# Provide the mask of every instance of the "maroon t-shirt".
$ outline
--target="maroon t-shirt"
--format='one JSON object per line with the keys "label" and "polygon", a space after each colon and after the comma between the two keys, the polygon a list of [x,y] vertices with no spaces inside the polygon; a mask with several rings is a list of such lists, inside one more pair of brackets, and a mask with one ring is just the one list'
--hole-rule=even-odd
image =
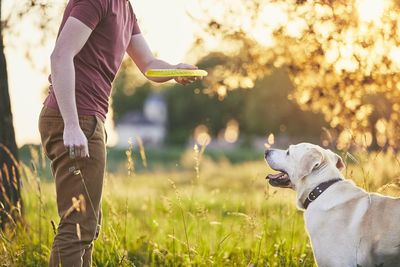
{"label": "maroon t-shirt", "polygon": [[[109,98],[111,91],[111,85],[121,64],[132,35],[140,33],[139,26],[131,5],[128,0],[70,0],[66,8],[59,31],[60,33],[66,21],[70,16],[79,20],[93,30],[87,42],[78,54],[74,57],[75,75],[75,87],[77,108],[80,115],[99,115],[104,120],[108,111],[109,102]],[[52,86],[50,86],[49,94],[44,103],[45,106],[58,109],[58,105],[56,99]],[[50,76],[48,81],[52,82]]]}

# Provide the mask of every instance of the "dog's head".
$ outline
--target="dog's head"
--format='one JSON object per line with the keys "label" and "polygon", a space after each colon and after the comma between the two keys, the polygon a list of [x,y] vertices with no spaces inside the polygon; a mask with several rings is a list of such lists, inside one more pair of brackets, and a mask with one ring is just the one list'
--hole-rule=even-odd
{"label": "dog's head", "polygon": [[[269,174],[267,178],[272,186],[296,189],[302,184],[307,184],[307,179],[313,180],[310,184],[322,183],[326,178],[335,178],[328,175],[340,175],[340,171],[345,167],[345,165],[341,157],[330,150],[324,149],[316,145],[305,143],[301,143],[296,145],[291,145],[287,150],[271,149],[265,151],[265,158],[269,166],[274,170],[279,171],[277,174]],[[327,175],[318,175],[323,173]]]}

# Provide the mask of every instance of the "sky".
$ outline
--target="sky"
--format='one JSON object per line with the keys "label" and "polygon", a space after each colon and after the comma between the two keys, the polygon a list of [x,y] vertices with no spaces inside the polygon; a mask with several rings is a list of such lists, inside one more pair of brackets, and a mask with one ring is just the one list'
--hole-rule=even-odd
{"label": "sky", "polygon": [[[49,68],[50,64],[49,57],[53,48],[55,40],[51,40],[41,49],[33,48],[34,62],[36,66],[32,66],[26,58],[22,50],[14,47],[6,50],[6,54],[8,66],[10,93],[13,116],[17,142],[19,146],[29,143],[39,144],[40,140],[37,124],[38,118],[44,98],[43,90],[48,86],[47,78],[48,74],[41,71],[44,68]],[[183,62],[192,44],[195,30],[192,19],[187,14],[188,9],[193,8],[193,1],[189,0],[130,0],[139,21],[142,32],[151,48],[154,53],[160,58],[174,64]],[[116,142],[116,136],[112,126],[109,114],[106,124],[107,130],[109,134],[109,144],[112,145]],[[24,33],[18,43],[23,46],[25,38],[32,38],[36,33],[32,31],[27,34]],[[4,9],[8,7],[6,2]],[[58,28],[58,24],[54,26]]]}

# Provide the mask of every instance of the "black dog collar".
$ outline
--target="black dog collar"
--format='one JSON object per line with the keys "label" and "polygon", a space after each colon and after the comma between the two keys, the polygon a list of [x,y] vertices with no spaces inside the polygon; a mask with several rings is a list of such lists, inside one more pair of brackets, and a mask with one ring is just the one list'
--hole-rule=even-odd
{"label": "black dog collar", "polygon": [[306,199],[303,204],[305,210],[309,205],[309,204],[319,197],[322,193],[332,185],[337,182],[341,181],[343,179],[339,178],[336,178],[322,183],[312,190]]}

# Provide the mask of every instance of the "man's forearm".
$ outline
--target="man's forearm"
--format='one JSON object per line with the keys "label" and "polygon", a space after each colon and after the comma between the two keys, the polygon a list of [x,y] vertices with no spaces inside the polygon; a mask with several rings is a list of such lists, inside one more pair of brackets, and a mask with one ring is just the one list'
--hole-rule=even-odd
{"label": "man's forearm", "polygon": [[[176,67],[176,65],[172,65],[162,60],[158,59],[154,59],[146,66],[145,71],[149,70],[150,69],[171,69]],[[160,83],[166,82],[172,79],[171,77],[148,77],[149,80]]]}
{"label": "man's forearm", "polygon": [[78,114],[76,105],[75,92],[75,70],[73,62],[73,57],[63,56],[59,56],[56,54],[51,55],[51,74],[52,84],[60,111],[64,121],[64,124],[70,126],[79,126]]}
{"label": "man's forearm", "polygon": [[[195,69],[198,67],[190,65],[181,63],[177,65],[173,65],[166,62],[162,60],[155,58],[142,34],[136,34],[131,37],[131,41],[127,49],[127,52],[143,74],[150,69],[172,69],[176,68],[181,69]],[[190,77],[162,77],[146,77],[150,80],[155,82],[162,83],[174,79],[179,83],[184,85],[196,80],[196,78]]]}

